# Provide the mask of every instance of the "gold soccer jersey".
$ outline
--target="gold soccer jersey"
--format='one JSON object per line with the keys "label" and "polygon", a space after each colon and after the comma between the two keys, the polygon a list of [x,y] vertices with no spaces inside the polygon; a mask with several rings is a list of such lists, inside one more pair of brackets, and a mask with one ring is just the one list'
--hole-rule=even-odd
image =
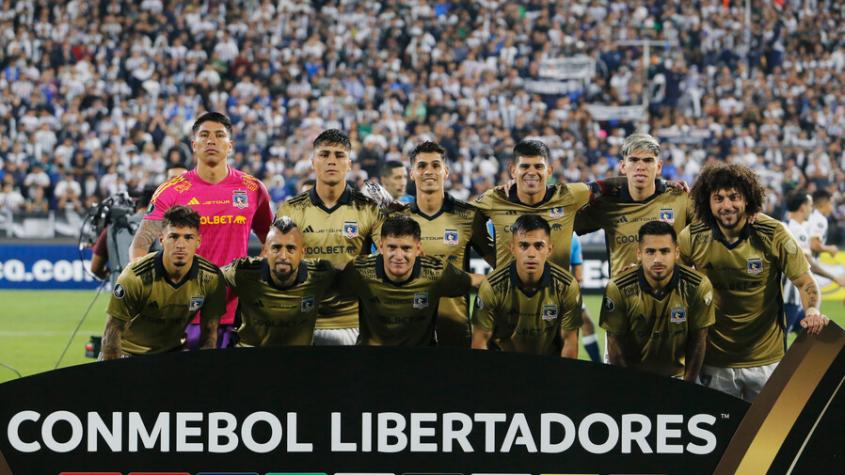
{"label": "gold soccer jersey", "polygon": [[551,241],[553,248],[550,260],[555,264],[566,269],[570,267],[571,240],[576,212],[586,205],[590,200],[592,193],[588,185],[580,183],[573,184],[559,184],[547,187],[547,191],[542,201],[536,205],[525,205],[518,200],[515,184],[511,187],[507,198],[502,190],[491,189],[480,196],[475,204],[487,218],[492,220],[495,234],[496,260],[496,268],[501,267],[511,260],[510,244],[512,240],[511,227],[518,217],[524,214],[533,214],[543,217],[551,227]]}
{"label": "gold soccer jersey", "polygon": [[610,261],[610,276],[620,275],[625,268],[631,264],[637,264],[638,230],[646,222],[658,220],[672,224],[678,234],[692,221],[694,216],[692,203],[688,195],[680,189],[669,188],[658,182],[656,193],[644,201],[633,201],[626,186],[620,190],[619,197],[601,196],[579,212],[575,220],[575,231],[580,235],[600,229],[605,230],[605,239]]}
{"label": "gold soccer jersey", "polygon": [[706,223],[693,223],[683,230],[678,239],[683,260],[707,276],[713,285],[716,322],[709,334],[709,342],[704,364],[719,367],[750,367],[767,365],[779,361],[784,355],[784,324],[781,276],[784,275],[791,280],[808,271],[808,264],[795,240],[782,223],[766,215],[758,214],[754,223],[745,225],[739,240],[732,244],[727,243],[718,227],[710,228]]}
{"label": "gold soccer jersey", "polygon": [[439,299],[444,296],[454,297],[464,295],[472,289],[470,276],[442,259],[428,256],[418,256],[410,276],[405,282],[395,283],[389,280],[385,273],[383,256],[379,254],[357,257],[343,272],[339,284],[344,294],[357,295],[360,303],[360,329],[359,344],[373,346],[428,346],[436,344],[435,321]]}
{"label": "gold soccer jersey", "polygon": [[243,258],[234,261],[222,270],[227,283],[239,298],[242,324],[238,330],[240,343],[252,346],[311,345],[317,316],[318,303],[333,283],[337,271],[330,262],[322,260],[303,260],[300,264],[295,282],[291,286],[284,288],[276,286],[271,277],[268,262],[263,258]]}
{"label": "gold soccer jersey", "polygon": [[[468,246],[472,246],[482,257],[495,253],[486,230],[486,218],[472,205],[455,199],[447,193],[441,210],[432,216],[425,215],[417,206],[415,202],[410,204],[407,214],[419,224],[421,229],[421,246],[425,255],[444,259],[465,271],[469,269],[469,251]],[[438,308],[438,335],[441,344],[445,341],[452,346],[468,346],[469,338],[468,301],[466,295],[458,297],[441,299]]]}
{"label": "gold soccer jersey", "polygon": [[666,376],[683,377],[688,335],[713,324],[715,320],[712,298],[712,287],[707,277],[685,266],[677,265],[662,297],[658,298],[645,278],[641,267],[620,275],[608,282],[601,310],[600,323],[609,333],[624,339],[628,343],[630,354],[625,354],[629,366]]}
{"label": "gold soccer jersey", "polygon": [[570,272],[547,262],[541,279],[540,288],[530,295],[522,289],[517,275],[516,264],[512,263],[501,267],[490,273],[480,287],[473,317],[474,324],[486,331],[492,331],[493,341],[504,351],[509,351],[548,355],[560,355],[562,349],[560,335],[562,330],[577,330],[582,325],[580,288]]}
{"label": "gold soccer jersey", "polygon": [[[359,192],[347,187],[334,207],[330,209],[325,206],[314,189],[300,194],[281,204],[277,212],[277,217],[288,216],[299,226],[303,233],[306,257],[327,260],[336,268],[344,268],[347,263],[362,254],[369,254],[374,232],[380,225],[382,218],[381,213],[375,202]],[[358,312],[356,299],[340,298],[334,294],[330,294],[318,306],[319,317],[315,328],[322,329],[356,328],[358,324]]]}
{"label": "gold soccer jersey", "polygon": [[133,355],[161,353],[177,349],[182,345],[186,326],[201,308],[204,318],[219,318],[226,310],[226,289],[224,280],[218,268],[200,256],[195,256],[189,272],[181,282],[171,282],[165,272],[161,252],[149,254],[125,269],[118,278],[106,312],[112,317],[127,323],[121,338],[122,352]]}

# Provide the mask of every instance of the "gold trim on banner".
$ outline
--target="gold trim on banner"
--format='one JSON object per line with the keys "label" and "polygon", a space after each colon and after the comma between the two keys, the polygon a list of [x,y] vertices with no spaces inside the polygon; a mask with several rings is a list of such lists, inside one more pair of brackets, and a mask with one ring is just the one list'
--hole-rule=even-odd
{"label": "gold trim on banner", "polygon": [[819,336],[812,337],[802,334],[796,341],[750,408],[734,435],[715,473],[755,474],[767,472],[798,418],[830,367],[845,346],[845,332],[832,322]]}

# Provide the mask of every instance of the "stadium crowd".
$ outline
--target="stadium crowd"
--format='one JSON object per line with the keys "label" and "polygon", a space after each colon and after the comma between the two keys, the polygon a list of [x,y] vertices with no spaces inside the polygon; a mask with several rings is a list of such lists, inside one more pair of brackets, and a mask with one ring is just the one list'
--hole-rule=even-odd
{"label": "stadium crowd", "polygon": [[[386,160],[407,161],[407,152],[422,140],[433,139],[444,145],[452,162],[449,189],[456,198],[468,199],[504,181],[513,144],[525,137],[539,137],[553,149],[553,181],[584,181],[616,174],[623,137],[639,128],[663,140],[664,177],[693,182],[702,166],[716,160],[752,166],[769,188],[765,212],[781,217],[785,193],[794,187],[832,191],[839,216],[845,216],[845,36],[839,27],[845,6],[839,2],[790,0],[765,1],[747,13],[743,2],[715,0],[614,2],[605,0],[504,2],[342,1],[201,1],[121,0],[49,2],[45,0],[1,0],[0,9],[0,215],[57,212],[76,214],[111,194],[162,182],[169,165],[190,163],[189,126],[203,110],[220,110],[232,118],[235,128],[234,166],[263,180],[276,204],[295,194],[303,180],[311,177],[310,143],[322,129],[347,130],[353,142],[351,180],[358,184],[377,179]],[[591,70],[576,79],[559,58],[580,58]],[[642,40],[648,40],[647,69]],[[605,104],[604,114],[589,108]]]}

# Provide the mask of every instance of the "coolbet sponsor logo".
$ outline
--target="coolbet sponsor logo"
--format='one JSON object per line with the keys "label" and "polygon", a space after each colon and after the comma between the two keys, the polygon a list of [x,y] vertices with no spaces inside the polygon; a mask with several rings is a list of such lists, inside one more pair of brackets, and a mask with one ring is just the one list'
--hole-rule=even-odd
{"label": "coolbet sponsor logo", "polygon": [[237,224],[246,224],[246,217],[238,215],[239,216],[227,215],[216,215],[214,216],[201,216],[200,221],[200,225],[214,225]]}

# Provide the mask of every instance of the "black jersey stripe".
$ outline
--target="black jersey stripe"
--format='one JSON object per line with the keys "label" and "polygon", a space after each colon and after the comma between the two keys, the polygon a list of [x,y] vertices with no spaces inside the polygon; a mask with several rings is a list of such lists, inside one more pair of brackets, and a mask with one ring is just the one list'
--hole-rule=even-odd
{"label": "black jersey stripe", "polygon": [[309,193],[310,192],[303,192],[293,197],[289,200],[288,201],[289,204],[297,204],[301,202],[310,198]]}
{"label": "black jersey stripe", "polygon": [[708,225],[704,223],[695,223],[690,226],[690,233],[693,234],[698,234],[709,230],[710,229]]}
{"label": "black jersey stripe", "polygon": [[680,272],[680,277],[690,283],[697,286],[701,283],[702,277],[691,272],[683,269]]}
{"label": "black jersey stripe", "polygon": [[568,285],[572,282],[572,278],[561,271],[553,269],[550,269],[550,273],[552,277]]}

